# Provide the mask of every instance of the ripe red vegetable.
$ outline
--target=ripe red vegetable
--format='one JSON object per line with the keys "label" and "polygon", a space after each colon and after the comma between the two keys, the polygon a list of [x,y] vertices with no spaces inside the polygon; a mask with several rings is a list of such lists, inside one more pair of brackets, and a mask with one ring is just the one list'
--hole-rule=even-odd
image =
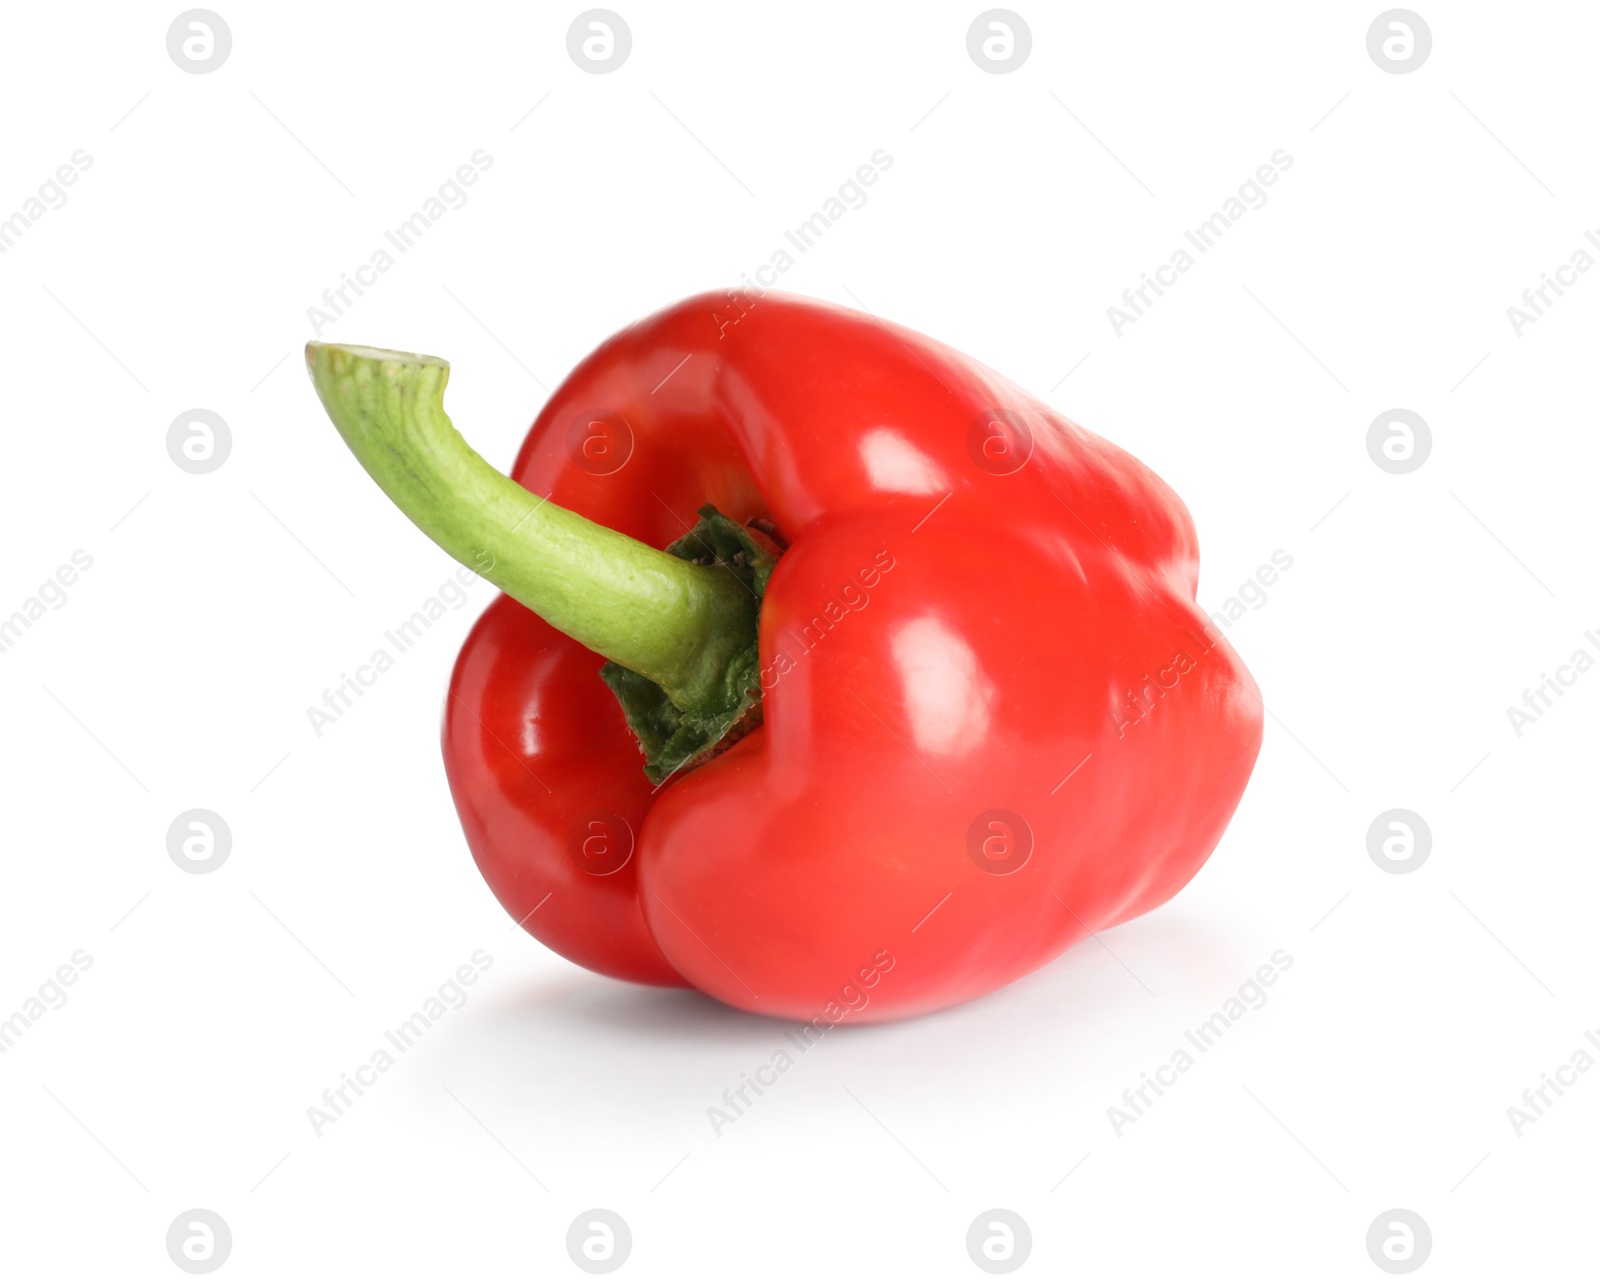
{"label": "ripe red vegetable", "polygon": [[[1187,884],[1216,845],[1239,800],[1261,744],[1262,703],[1245,666],[1196,605],[1197,540],[1182,501],[1146,467],[968,358],[917,333],[830,305],[773,295],[693,297],[615,335],[575,369],[536,419],[507,483],[465,447],[441,411],[447,367],[431,358],[312,344],[307,359],[325,406],[365,466],[423,530],[507,590],[477,622],[457,661],[445,710],[444,761],[468,841],[483,875],[510,914],[550,948],[590,969],[638,982],[694,986],[736,1007],[823,1024],[904,1017],[984,995],[1045,964],[1082,938],[1158,906]],[[684,541],[697,508],[717,509]]]}

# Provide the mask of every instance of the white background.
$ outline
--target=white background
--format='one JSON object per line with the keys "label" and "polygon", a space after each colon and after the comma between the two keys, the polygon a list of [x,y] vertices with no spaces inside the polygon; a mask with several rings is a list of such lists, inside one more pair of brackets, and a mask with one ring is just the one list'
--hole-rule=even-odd
{"label": "white background", "polygon": [[[965,49],[979,3],[618,5],[634,43],[619,71],[588,75],[566,52],[578,6],[218,4],[234,41],[219,71],[187,75],[165,50],[177,5],[14,6],[0,51],[0,219],[82,148],[93,165],[0,259],[6,466],[0,470],[0,617],[20,607],[79,548],[94,565],[0,660],[7,836],[0,916],[0,1016],[82,949],[94,964],[0,1059],[0,1272],[12,1280],[182,1278],[163,1247],[171,1220],[191,1207],[219,1212],[235,1239],[219,1279],[576,1279],[566,1228],[586,1208],[619,1212],[635,1239],[622,1279],[979,1279],[964,1237],[984,1209],[1012,1209],[1033,1231],[1022,1278],[1382,1279],[1364,1244],[1378,1213],[1412,1209],[1434,1236],[1422,1278],[1543,1278],[1590,1261],[1600,1071],[1586,1074],[1519,1138],[1506,1113],[1600,1026],[1594,959],[1594,672],[1519,737],[1505,712],[1600,629],[1593,570],[1597,273],[1588,274],[1518,338],[1505,312],[1599,228],[1593,6],[1424,6],[1434,49],[1419,71],[1389,75],[1365,49],[1379,3],[1024,7],[1034,46],[1020,71],[986,74]],[[299,361],[312,307],[479,148],[494,160],[470,194],[323,336],[447,356],[455,422],[504,467],[551,386],[612,330],[689,292],[739,283],[880,147],[893,168],[782,280],[783,288],[871,310],[967,350],[1155,467],[1189,503],[1202,539],[1201,603],[1215,611],[1280,548],[1294,565],[1229,632],[1266,696],[1266,746],[1236,819],[1203,873],[1176,900],[983,1001],[907,1024],[836,1032],[719,1138],[705,1111],[779,1047],[784,1025],[583,973],[513,927],[475,872],[453,815],[436,743],[440,699],[457,643],[490,595],[484,585],[319,739],[304,712],[450,576],[453,565],[388,507],[325,422]],[[318,1139],[305,1112],[477,949],[495,960],[468,1000]],[[1269,996],[1119,1138],[1106,1113],[1278,949],[1295,960]],[[1120,338],[1105,313],[1280,148],[1294,163],[1256,208]],[[194,877],[167,857],[168,823],[197,806],[225,817],[234,849],[219,871]],[[195,406],[223,416],[234,443],[220,470],[191,476],[167,458],[168,424]],[[1422,415],[1434,439],[1423,467],[1392,476],[1367,456],[1367,426],[1393,406]],[[1368,824],[1397,806],[1426,818],[1432,855],[1403,877],[1368,858]]]}

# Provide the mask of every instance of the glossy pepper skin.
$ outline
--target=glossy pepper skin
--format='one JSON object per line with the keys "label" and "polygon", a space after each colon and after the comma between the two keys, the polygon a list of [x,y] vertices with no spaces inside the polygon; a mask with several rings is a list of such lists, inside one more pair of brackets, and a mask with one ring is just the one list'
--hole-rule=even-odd
{"label": "glossy pepper skin", "polygon": [[475,861],[504,907],[544,944],[587,968],[632,981],[693,986],[735,1007],[792,1019],[860,1022],[906,1017],[984,995],[1047,963],[1084,937],[1157,907],[1185,886],[1217,844],[1243,792],[1261,742],[1262,704],[1250,674],[1196,605],[1197,541],[1183,502],[1145,466],[972,360],[926,337],[858,313],[789,296],[693,297],[620,332],[581,363],[537,418],[511,473],[526,489],[660,548],[682,534],[706,502],[740,521],[769,520],[787,544],[762,603],[759,628],[765,722],[723,754],[652,789],[619,707],[596,675],[602,660],[503,596],[479,620],[457,662],[446,707],[443,755]]}

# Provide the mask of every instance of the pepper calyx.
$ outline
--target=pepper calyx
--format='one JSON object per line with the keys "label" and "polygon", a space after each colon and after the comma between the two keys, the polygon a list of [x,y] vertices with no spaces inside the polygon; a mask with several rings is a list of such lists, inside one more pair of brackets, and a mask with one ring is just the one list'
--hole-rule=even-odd
{"label": "pepper calyx", "polygon": [[[660,684],[609,659],[600,669],[600,676],[616,697],[626,720],[646,757],[645,774],[658,787],[673,775],[693,768],[725,751],[763,721],[758,639],[753,639],[733,655],[722,675],[722,707],[689,711],[679,708]],[[757,610],[782,549],[774,536],[757,524],[742,525],[707,504],[698,510],[699,521],[690,531],[663,550],[674,557],[712,569],[733,579],[749,594]]]}

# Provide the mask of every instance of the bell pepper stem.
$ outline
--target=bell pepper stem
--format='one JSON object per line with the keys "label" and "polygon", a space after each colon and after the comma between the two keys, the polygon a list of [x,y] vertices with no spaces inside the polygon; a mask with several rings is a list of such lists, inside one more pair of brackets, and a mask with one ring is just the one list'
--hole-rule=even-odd
{"label": "bell pepper stem", "polygon": [[457,432],[442,405],[450,367],[439,358],[357,346],[311,342],[306,347],[307,368],[323,406],[354,456],[400,510],[446,552],[587,648],[659,684],[680,710],[714,713],[727,704],[727,670],[756,638],[757,604],[748,588],[714,566],[696,565],[594,522],[530,492],[489,465]]}

